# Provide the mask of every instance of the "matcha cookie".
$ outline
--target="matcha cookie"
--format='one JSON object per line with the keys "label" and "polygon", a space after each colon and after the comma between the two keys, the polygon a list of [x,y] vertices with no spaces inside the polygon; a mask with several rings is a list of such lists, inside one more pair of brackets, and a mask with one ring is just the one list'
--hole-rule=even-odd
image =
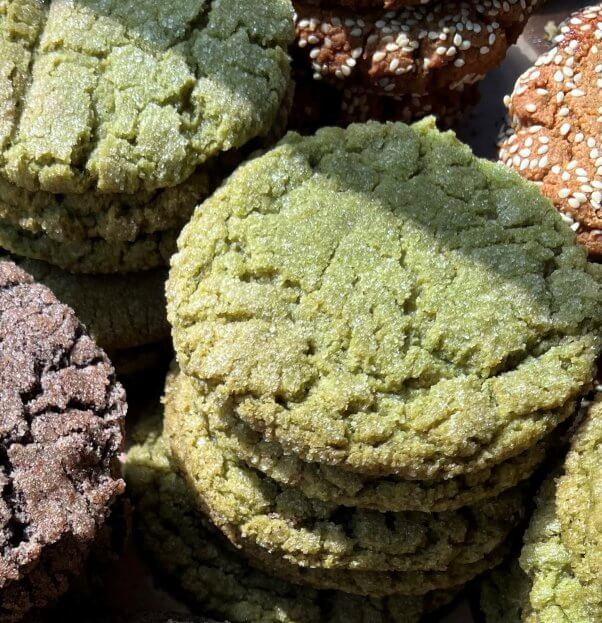
{"label": "matcha cookie", "polygon": [[486,469],[527,451],[571,414],[574,402],[592,386],[599,349],[602,290],[572,232],[534,186],[502,166],[478,159],[450,133],[442,135],[429,120],[415,125],[367,123],[344,130],[329,128],[305,139],[293,133],[268,154],[244,164],[213,196],[201,205],[181,235],[167,286],[168,309],[178,360],[185,373],[215,387],[216,395],[228,400],[236,417],[301,458],[369,475],[394,475],[411,479],[443,479]]}
{"label": "matcha cookie", "polygon": [[73,273],[100,274],[139,272],[164,267],[169,263],[169,259],[176,249],[176,241],[180,230],[169,230],[141,236],[132,241],[110,242],[100,238],[96,238],[77,241],[57,241],[42,233],[33,234],[16,227],[0,223],[0,247],[16,255],[46,262]]}
{"label": "matcha cookie", "polygon": [[289,67],[286,49],[293,36],[293,11],[289,0],[172,0],[166,1],[79,0],[75,2],[31,0],[11,0],[0,8],[0,107],[3,112],[0,133],[0,167],[8,182],[31,191],[41,190],[53,193],[133,193],[174,186],[186,180],[198,166],[222,152],[240,147],[254,137],[267,134],[277,116],[289,82]]}
{"label": "matcha cookie", "polygon": [[544,459],[552,441],[548,439],[543,440],[524,453],[484,471],[439,481],[420,481],[404,480],[393,477],[371,478],[335,467],[302,461],[297,455],[285,452],[280,444],[263,440],[262,436],[236,417],[226,402],[220,409],[206,411],[206,424],[210,435],[220,447],[239,457],[249,466],[264,473],[272,479],[289,487],[297,488],[308,497],[335,504],[370,509],[383,512],[394,511],[409,511],[436,512],[452,510],[493,498],[530,477]]}
{"label": "matcha cookie", "polygon": [[157,420],[148,422],[137,433],[138,444],[129,451],[126,473],[129,489],[137,505],[138,528],[144,545],[159,572],[167,576],[189,600],[217,619],[226,619],[235,623],[378,623],[418,623],[425,611],[440,607],[452,599],[453,593],[439,592],[421,597],[392,597],[385,599],[368,599],[331,591],[318,591],[293,585],[255,570],[248,566],[222,537],[215,534],[198,510],[197,503],[182,479],[176,475],[165,450]]}
{"label": "matcha cookie", "polygon": [[83,275],[71,274],[44,262],[8,256],[9,258],[33,276],[35,280],[50,288],[61,301],[72,307],[93,338],[102,349],[111,352],[133,349],[161,342],[169,337],[169,327],[165,315],[164,286],[167,275],[165,270],[148,271],[134,274],[114,275]]}
{"label": "matcha cookie", "polygon": [[557,481],[556,496],[556,512],[561,526],[563,543],[571,557],[571,565],[576,577],[585,584],[597,583],[602,593],[602,526],[600,519],[602,511],[599,493],[602,486],[602,398],[598,398],[591,406],[587,415],[573,437],[570,450],[565,460],[563,477]]}
{"label": "matcha cookie", "polygon": [[[487,623],[507,623],[519,621],[523,623],[590,623],[602,619],[601,567],[599,545],[601,531],[598,519],[597,498],[600,449],[599,443],[602,426],[602,401],[598,399],[574,434],[563,470],[550,476],[543,486],[538,496],[536,510],[524,539],[524,545],[518,566],[498,572],[485,585],[482,595],[483,608],[487,616]],[[511,618],[511,613],[518,613],[517,618]]]}
{"label": "matcha cookie", "polygon": [[0,619],[4,622],[18,621],[27,613],[51,603],[67,590],[72,580],[82,573],[91,547],[101,532],[115,499],[123,490],[118,459],[122,446],[122,429],[126,408],[124,390],[116,381],[113,368],[105,355],[88,336],[72,310],[59,302],[48,288],[34,283],[32,277],[10,262],[0,262],[0,384],[2,391],[0,422],[0,587]]}
{"label": "matcha cookie", "polygon": [[[434,571],[453,578],[456,570],[462,574],[497,548],[522,517],[523,497],[521,491],[512,491],[493,501],[459,511],[439,513],[384,513],[336,506],[308,498],[296,489],[283,486],[247,466],[234,455],[223,449],[210,436],[206,425],[207,413],[220,407],[219,398],[198,393],[190,380],[181,374],[168,380],[165,402],[165,433],[170,442],[175,462],[198,497],[201,505],[213,521],[237,547],[242,547],[267,564],[304,567],[299,573],[311,582],[345,582],[358,587],[354,591],[389,591],[395,586],[414,593],[418,577],[436,583],[441,580]],[[401,574],[366,573],[361,572],[405,571]],[[329,573],[330,569],[350,571]]]}
{"label": "matcha cookie", "polygon": [[519,78],[512,94],[507,99],[511,128],[500,147],[500,160],[528,179],[537,182],[577,234],[579,240],[594,257],[602,257],[602,146],[599,129],[601,120],[602,52],[599,44],[602,37],[602,7],[594,6],[577,11],[560,26],[560,33],[554,40],[555,46],[536,61],[534,66]]}
{"label": "matcha cookie", "polygon": [[[540,492],[537,502],[537,508],[525,537],[525,543],[520,560],[520,568],[514,568],[510,572],[503,570],[499,572],[486,585],[482,600],[487,623],[567,623],[591,623],[602,619],[602,603],[599,586],[583,584],[575,575],[570,563],[570,555],[563,542],[561,526],[556,513],[554,478],[549,478]],[[512,618],[510,613],[519,614],[520,619]],[[522,597],[519,604],[516,597]]]}

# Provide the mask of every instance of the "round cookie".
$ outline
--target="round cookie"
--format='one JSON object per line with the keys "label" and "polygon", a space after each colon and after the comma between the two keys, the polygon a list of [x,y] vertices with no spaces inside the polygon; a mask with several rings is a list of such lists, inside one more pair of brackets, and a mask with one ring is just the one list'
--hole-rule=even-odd
{"label": "round cookie", "polygon": [[413,481],[387,477],[370,478],[335,467],[302,461],[297,455],[284,452],[282,446],[276,442],[269,442],[239,419],[225,405],[220,409],[206,411],[206,424],[211,436],[220,446],[241,459],[249,466],[264,473],[272,479],[289,487],[297,488],[308,497],[334,504],[370,509],[382,512],[397,511],[437,512],[457,509],[496,497],[529,477],[544,460],[552,442],[546,438],[522,454],[485,471],[440,481]]}
{"label": "round cookie", "polygon": [[268,154],[244,164],[196,213],[181,235],[167,286],[168,310],[179,363],[185,373],[215,386],[215,392],[230,399],[235,416],[302,459],[337,466],[366,475],[395,475],[411,479],[443,479],[486,469],[528,450],[572,413],[574,401],[591,387],[600,343],[601,287],[569,228],[535,187],[502,166],[479,160],[451,134],[440,134],[429,120],[415,125],[367,123],[344,130],[329,128],[307,139],[292,134]]}
{"label": "round cookie", "polygon": [[[556,623],[596,621],[602,619],[602,602],[599,586],[584,584],[576,577],[570,563],[570,555],[563,542],[562,530],[556,512],[554,477],[546,479],[537,499],[537,506],[524,540],[525,544],[520,559],[520,568],[511,568],[510,572],[503,570],[487,586],[482,595],[482,604],[487,623]],[[521,618],[510,618],[512,613],[518,613]]]}
{"label": "round cookie", "polygon": [[287,47],[293,36],[293,12],[289,0],[222,0],[218,3],[199,0],[142,1],[90,0],[79,2],[17,0],[4,5],[0,14],[0,57],[3,85],[1,103],[4,121],[0,130],[0,165],[6,180],[21,188],[59,193],[132,193],[174,186],[186,180],[198,166],[219,153],[240,147],[254,137],[268,134],[289,84]]}
{"label": "round cookie", "polygon": [[175,250],[179,230],[167,230],[141,236],[133,241],[122,241],[112,242],[99,238],[76,241],[57,241],[43,233],[32,234],[21,229],[0,222],[0,248],[16,255],[46,262],[72,273],[94,274],[133,273],[165,267]]}
{"label": "round cookie", "polygon": [[[522,518],[523,496],[521,491],[512,491],[495,500],[456,512],[434,513],[381,513],[323,503],[306,497],[295,489],[283,486],[250,468],[212,439],[206,425],[207,413],[220,407],[219,399],[197,393],[192,383],[181,374],[168,379],[165,401],[165,430],[176,464],[199,499],[202,507],[233,544],[252,553],[253,559],[264,560],[266,564],[304,567],[299,573],[316,584],[319,579],[357,583],[357,590],[390,590],[387,586],[399,585],[402,593],[406,584],[411,587],[418,585],[412,578],[424,576],[427,581],[438,572],[453,578],[454,572],[479,562],[497,548]],[[371,573],[384,571],[405,571],[398,580],[394,574]],[[328,573],[332,569],[350,572]],[[434,583],[441,578],[432,577]]]}
{"label": "round cookie", "polygon": [[0,385],[2,389],[0,497],[0,619],[7,622],[17,621],[31,610],[43,607],[66,591],[71,580],[81,573],[91,546],[109,513],[112,502],[123,490],[118,460],[121,449],[123,420],[126,409],[124,391],[115,380],[113,368],[104,354],[87,335],[71,309],[60,303],[46,287],[34,283],[29,275],[10,262],[0,262]]}
{"label": "round cookie", "polygon": [[33,276],[36,281],[50,288],[61,301],[73,308],[76,314],[96,343],[106,351],[111,352],[133,349],[164,341],[170,334],[165,312],[165,299],[164,290],[167,272],[159,269],[132,274],[100,275],[86,275],[72,274],[44,262],[9,256],[7,257]]}
{"label": "round cookie", "polygon": [[571,448],[566,458],[562,477],[557,481],[556,496],[556,512],[561,526],[562,540],[571,557],[571,566],[576,577],[584,584],[597,584],[602,592],[602,510],[600,504],[600,493],[602,486],[602,399],[600,395],[589,408],[587,415],[575,433],[571,442]]}
{"label": "round cookie", "polygon": [[602,147],[599,134],[602,106],[602,50],[600,46],[602,7],[597,6],[586,8],[576,13],[561,25],[560,34],[555,40],[555,46],[538,60],[533,67],[520,77],[512,94],[506,101],[509,110],[511,129],[500,148],[500,160],[520,173],[526,178],[539,184],[543,194],[549,197],[577,234],[579,240],[593,257],[602,257]]}
{"label": "round cookie", "polygon": [[128,453],[126,476],[129,489],[137,504],[139,528],[143,543],[160,573],[167,576],[185,597],[212,616],[238,623],[390,623],[418,623],[425,611],[441,607],[453,598],[454,593],[440,592],[419,597],[396,596],[385,599],[361,598],[333,591],[318,591],[289,584],[278,578],[261,573],[248,566],[225,540],[213,531],[198,510],[197,503],[182,479],[176,475],[167,455],[157,420],[149,420],[137,432],[138,443]]}
{"label": "round cookie", "polygon": [[539,0],[512,0],[505,2],[486,0],[469,3],[453,0],[443,0],[422,6],[403,7],[396,11],[378,11],[358,13],[349,8],[323,9],[296,0],[296,42],[294,53],[296,63],[303,73],[342,86],[362,86],[382,95],[403,94],[423,95],[440,92],[444,89],[460,90],[481,80],[487,72],[499,65],[505,57],[508,47],[515,42]]}
{"label": "round cookie", "polygon": [[198,171],[185,182],[172,188],[151,192],[139,192],[134,195],[89,193],[77,195],[73,194],[63,194],[57,195],[40,191],[32,192],[21,189],[0,179],[0,224],[19,229],[29,235],[45,236],[54,242],[76,243],[92,239],[98,239],[110,242],[131,242],[141,237],[169,230],[179,230],[186,223],[199,201],[207,197],[219,179],[217,166],[209,165]]}

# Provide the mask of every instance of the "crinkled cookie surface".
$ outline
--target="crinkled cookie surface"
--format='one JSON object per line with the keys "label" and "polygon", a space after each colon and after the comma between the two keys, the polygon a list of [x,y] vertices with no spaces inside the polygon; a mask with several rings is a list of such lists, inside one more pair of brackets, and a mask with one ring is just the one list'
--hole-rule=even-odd
{"label": "crinkled cookie surface", "polygon": [[176,185],[186,179],[197,166],[218,153],[241,146],[250,139],[267,133],[277,116],[290,79],[286,48],[293,35],[293,10],[289,0],[8,0],[0,5],[0,164],[3,175],[12,183],[25,189],[75,193],[94,190],[106,193],[131,193]]}
{"label": "crinkled cookie surface", "polygon": [[368,123],[343,130],[326,128],[308,139],[292,134],[267,155],[244,164],[195,214],[180,238],[168,285],[168,313],[181,369],[230,396],[236,417],[303,459],[335,465],[366,474],[391,474],[420,479],[449,477],[492,466],[531,447],[571,413],[573,401],[591,386],[599,343],[601,287],[571,231],[536,188],[502,166],[478,160],[450,134],[440,134],[430,120],[413,126]]}
{"label": "crinkled cookie surface", "polygon": [[47,605],[67,590],[70,580],[81,572],[90,548],[109,513],[112,502],[124,490],[117,463],[122,444],[122,430],[126,407],[124,391],[116,381],[113,368],[105,355],[88,336],[70,308],[60,303],[48,288],[34,283],[29,275],[10,262],[0,262],[0,273],[0,618],[4,621],[18,620],[30,610]]}
{"label": "crinkled cookie surface", "polygon": [[126,474],[129,489],[138,505],[138,526],[144,544],[156,567],[179,585],[187,598],[217,619],[226,619],[235,623],[379,623],[417,623],[426,612],[442,606],[453,599],[454,592],[441,591],[418,597],[397,596],[384,599],[373,599],[332,591],[319,591],[295,585],[253,569],[221,538],[216,534],[199,510],[193,494],[183,480],[175,473],[158,419],[148,418],[137,431],[137,444],[129,451]]}

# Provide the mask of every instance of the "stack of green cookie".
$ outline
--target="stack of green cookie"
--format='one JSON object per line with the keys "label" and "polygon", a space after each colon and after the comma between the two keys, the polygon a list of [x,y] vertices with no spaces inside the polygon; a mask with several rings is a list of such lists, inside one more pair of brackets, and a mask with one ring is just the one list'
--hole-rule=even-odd
{"label": "stack of green cookie", "polygon": [[[290,83],[287,47],[293,36],[293,12],[290,0],[76,0],[10,0],[0,5],[0,247],[16,256],[44,262],[35,271],[63,291],[78,291],[76,308],[104,348],[116,350],[140,348],[169,336],[169,328],[163,313],[165,270],[179,232],[196,206],[219,182],[223,157],[270,133],[280,117]],[[72,272],[94,275],[86,278],[74,277]]]}
{"label": "stack of green cookie", "polygon": [[557,427],[574,413],[577,402],[592,386],[600,340],[602,288],[573,234],[535,187],[501,166],[476,159],[452,134],[440,134],[429,119],[415,126],[370,124],[323,130],[306,139],[292,133],[268,154],[244,164],[195,214],[181,235],[168,282],[168,310],[178,362],[167,383],[163,429],[153,428],[130,453],[130,487],[139,504],[144,541],[160,567],[209,614],[238,623],[338,621],[410,622],[454,596],[466,582],[503,559],[507,537],[523,515],[524,482],[541,462]]}
{"label": "stack of green cookie", "polygon": [[524,545],[519,561],[514,561],[492,574],[483,585],[482,604],[487,623],[592,623],[602,620],[602,530],[599,496],[602,484],[602,400],[599,396],[573,434],[570,449],[563,466],[545,481],[537,498],[537,506],[524,539]]}

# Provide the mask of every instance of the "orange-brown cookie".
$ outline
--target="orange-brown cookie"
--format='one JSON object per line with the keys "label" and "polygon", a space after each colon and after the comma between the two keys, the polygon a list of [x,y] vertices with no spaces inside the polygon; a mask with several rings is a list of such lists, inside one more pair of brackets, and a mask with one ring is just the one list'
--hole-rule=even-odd
{"label": "orange-brown cookie", "polygon": [[361,123],[370,120],[411,122],[432,114],[437,118],[439,127],[446,129],[452,127],[461,117],[466,110],[477,103],[479,97],[478,86],[472,86],[460,91],[443,90],[429,95],[405,95],[385,96],[374,93],[362,87],[351,87],[344,89],[338,89],[329,84],[316,82],[306,79],[297,82],[294,104],[290,120],[290,128],[304,133],[313,132],[323,125],[335,125],[345,127],[352,123]]}
{"label": "orange-brown cookie", "polygon": [[538,0],[479,0],[469,3],[458,0],[441,0],[422,6],[403,7],[396,11],[375,10],[360,13],[348,8],[323,9],[300,0],[295,3],[297,13],[295,59],[298,69],[318,80],[324,80],[343,87],[362,86],[374,92],[390,95],[413,94],[422,95],[445,89],[460,90],[481,80],[487,72],[500,64],[508,48],[518,37]]}
{"label": "orange-brown cookie", "polygon": [[554,48],[541,57],[518,81],[512,94],[506,101],[510,116],[510,128],[500,147],[500,160],[540,186],[543,193],[552,200],[592,256],[602,257],[602,91],[602,6],[585,8],[574,14],[562,24]]}

